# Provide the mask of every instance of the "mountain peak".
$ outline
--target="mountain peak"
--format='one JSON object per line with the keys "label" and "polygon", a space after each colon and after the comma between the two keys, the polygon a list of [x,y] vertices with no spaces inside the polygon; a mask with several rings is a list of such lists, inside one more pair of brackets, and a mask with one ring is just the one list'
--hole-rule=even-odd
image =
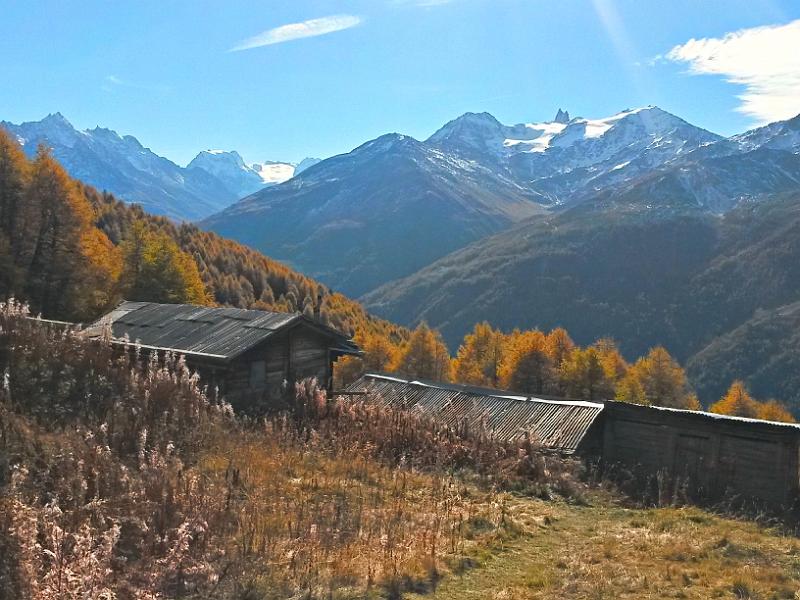
{"label": "mountain peak", "polygon": [[51,113],[41,120],[41,123],[45,123],[51,125],[65,126],[71,128],[73,128],[71,123],[59,112]]}
{"label": "mountain peak", "polygon": [[397,133],[387,133],[365,143],[353,150],[352,152],[364,152],[377,153],[382,152],[399,147],[413,147],[419,145],[419,142],[410,136]]}
{"label": "mountain peak", "polygon": [[494,116],[487,112],[478,113],[468,112],[446,124],[429,137],[427,142],[434,144],[455,145],[463,148],[486,149],[487,140],[491,140],[493,144],[501,143],[505,136],[503,132],[504,127]]}
{"label": "mountain peak", "polygon": [[564,111],[560,108],[559,108],[552,122],[563,124],[567,124],[570,120],[570,116],[568,111]]}

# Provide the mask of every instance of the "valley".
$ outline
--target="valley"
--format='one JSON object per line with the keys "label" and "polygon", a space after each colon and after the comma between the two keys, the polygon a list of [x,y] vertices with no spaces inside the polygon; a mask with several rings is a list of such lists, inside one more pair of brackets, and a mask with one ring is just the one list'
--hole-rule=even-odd
{"label": "valley", "polygon": [[[468,113],[447,123],[422,142],[402,134],[387,134],[328,160],[308,159],[296,167],[286,163],[246,164],[237,152],[203,151],[184,169],[142,148],[135,138],[100,129],[78,133],[60,114],[18,126],[4,124],[30,154],[38,142],[48,143],[70,173],[143,206],[146,211],[181,219],[205,217],[198,225],[262,253],[346,296],[358,299],[370,313],[408,328],[424,321],[441,332],[452,354],[475,324],[485,320],[501,330],[565,327],[580,345],[609,336],[630,360],[661,344],[687,366],[691,381],[705,405],[720,397],[733,379],[744,379],[759,397],[777,397],[796,407],[800,399],[792,376],[800,362],[792,325],[793,305],[800,300],[798,233],[800,195],[800,116],[725,138],[695,126],[657,107],[648,106],[597,119],[574,118],[560,108],[553,121],[504,125],[488,113]],[[247,274],[249,288],[213,294],[225,304],[254,306],[266,289]],[[314,291],[286,296],[289,306],[311,306]]]}
{"label": "valley", "polygon": [[[565,327],[583,344],[604,336],[616,339],[626,357],[641,355],[660,344],[691,365],[690,374],[704,404],[720,396],[734,377],[746,380],[758,394],[800,404],[794,384],[760,371],[766,362],[784,373],[794,372],[800,358],[791,329],[772,328],[767,346],[763,327],[748,328],[750,320],[799,300],[797,214],[800,190],[800,116],[725,138],[696,127],[656,107],[647,107],[600,119],[569,118],[562,110],[552,122],[505,126],[488,114],[468,113],[448,123],[424,142],[397,135],[386,136],[326,162],[282,185],[261,191],[201,223],[205,226],[280,259],[363,302],[370,312],[409,327],[424,321],[440,330],[452,351],[474,324],[486,320],[500,329]],[[747,327],[761,347],[757,360],[739,359],[725,370],[706,368],[720,363],[724,336],[738,336]]]}

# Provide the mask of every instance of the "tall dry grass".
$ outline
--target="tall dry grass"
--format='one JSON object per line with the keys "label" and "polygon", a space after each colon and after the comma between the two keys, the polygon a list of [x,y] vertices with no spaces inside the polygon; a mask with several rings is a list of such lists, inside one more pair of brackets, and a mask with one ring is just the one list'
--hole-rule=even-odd
{"label": "tall dry grass", "polygon": [[134,346],[121,353],[105,340],[91,341],[29,319],[24,308],[11,302],[0,309],[0,599],[142,599],[196,597],[252,599],[399,596],[407,589],[428,589],[463,556],[507,533],[508,522],[499,488],[529,489],[540,495],[575,492],[574,467],[542,454],[533,444],[502,444],[479,432],[455,431],[406,413],[377,408],[366,402],[329,401],[311,381],[298,386],[296,403],[289,411],[244,423],[198,381],[178,355],[144,357]]}

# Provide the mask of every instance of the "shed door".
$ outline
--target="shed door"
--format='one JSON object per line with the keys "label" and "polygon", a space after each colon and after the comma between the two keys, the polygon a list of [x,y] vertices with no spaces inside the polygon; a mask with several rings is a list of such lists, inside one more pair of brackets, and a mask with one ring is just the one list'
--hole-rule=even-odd
{"label": "shed door", "polygon": [[675,458],[675,475],[687,482],[689,494],[696,498],[708,492],[710,473],[708,465],[711,458],[711,441],[708,437],[693,435],[679,434],[676,441]]}

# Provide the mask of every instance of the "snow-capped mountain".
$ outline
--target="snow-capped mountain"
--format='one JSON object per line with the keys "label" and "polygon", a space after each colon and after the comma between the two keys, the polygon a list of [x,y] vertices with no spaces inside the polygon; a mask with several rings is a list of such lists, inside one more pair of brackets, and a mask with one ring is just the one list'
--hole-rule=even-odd
{"label": "snow-capped mountain", "polygon": [[267,161],[258,163],[246,164],[237,151],[207,150],[201,152],[187,165],[187,169],[199,168],[204,170],[223,182],[230,192],[238,198],[243,198],[263,188],[289,180],[296,174],[319,162],[322,159],[306,158],[298,164],[276,161]]}
{"label": "snow-capped mountain", "polygon": [[789,120],[772,123],[729,138],[730,142],[738,145],[740,151],[749,151],[764,148],[787,151],[796,154],[800,154],[800,114]]}
{"label": "snow-capped mountain", "polygon": [[653,105],[599,118],[573,117],[560,108],[552,121],[504,125],[489,113],[468,113],[444,125],[424,142],[398,134],[383,135],[346,154],[327,159],[287,182],[260,191],[203,222],[207,227],[264,251],[349,294],[360,295],[455,248],[465,246],[487,232],[501,230],[527,218],[534,223],[540,214],[568,212],[572,207],[609,212],[632,209],[643,219],[686,212],[722,214],[742,201],[800,189],[799,117],[727,139],[695,126]]}
{"label": "snow-capped mountain", "polygon": [[262,163],[254,163],[250,166],[259,176],[262,183],[262,187],[284,182],[293,177],[297,166],[291,163],[286,163],[275,161],[267,161]]}
{"label": "snow-capped mountain", "polygon": [[298,163],[295,169],[294,174],[295,175],[299,174],[322,161],[322,159],[318,158],[310,157],[306,157]]}
{"label": "snow-capped mountain", "polygon": [[[206,150],[199,153],[187,166],[187,170],[200,169],[212,175],[224,184],[228,191],[238,199],[251,194],[268,185],[276,183],[274,176],[270,177],[262,170],[263,164],[247,165],[237,151]],[[294,169],[292,165],[281,163],[273,163],[289,170],[288,177],[281,179],[289,178]]]}
{"label": "snow-capped mountain", "polygon": [[108,191],[127,201],[141,204],[148,212],[165,215],[178,220],[194,220],[220,210],[239,198],[230,193],[221,181],[204,171],[184,169],[140,144],[134,136],[122,136],[109,129],[99,128],[82,131],[77,130],[59,112],[36,122],[28,122],[17,125],[5,121],[0,124],[19,140],[26,154],[33,157],[39,144],[43,144],[51,148],[54,155],[72,176],[100,189]]}
{"label": "snow-capped mountain", "polygon": [[54,113],[41,120],[19,124],[0,122],[0,127],[7,129],[20,143],[27,155],[33,156],[41,143],[51,148],[54,155],[72,176],[100,189],[108,191],[126,201],[140,204],[149,212],[168,216],[177,220],[197,220],[219,211],[241,198],[267,186],[286,180],[294,174],[295,166],[289,163],[271,162],[247,166],[237,152],[206,151],[200,153],[185,169],[145,147],[133,136],[121,136],[113,130],[98,127],[90,130],[78,131],[61,113]]}
{"label": "snow-capped mountain", "polygon": [[202,222],[203,226],[256,248],[275,258],[284,260],[342,291],[357,295],[389,280],[411,273],[440,256],[542,210],[538,196],[491,168],[442,151],[408,136],[387,133],[347,153],[324,160],[281,184],[266,188]]}
{"label": "snow-capped mountain", "polygon": [[751,202],[785,192],[794,192],[800,189],[800,116],[789,120],[777,122],[710,143],[702,144],[694,150],[684,153],[651,169],[645,170],[639,177],[615,184],[608,177],[598,178],[598,191],[588,200],[602,208],[608,205],[635,205],[644,202],[650,207],[662,209],[691,209],[723,214],[745,201]]}
{"label": "snow-capped mountain", "polygon": [[468,113],[448,123],[429,138],[427,143],[476,161],[495,164],[497,168],[507,170],[514,179],[548,197],[554,205],[575,200],[597,190],[597,178],[606,177],[603,186],[632,179],[691,150],[722,139],[717,135],[695,126],[655,106],[629,110],[601,119],[570,118],[569,113],[560,109],[552,121],[525,123],[510,126],[504,125],[487,113]]}

